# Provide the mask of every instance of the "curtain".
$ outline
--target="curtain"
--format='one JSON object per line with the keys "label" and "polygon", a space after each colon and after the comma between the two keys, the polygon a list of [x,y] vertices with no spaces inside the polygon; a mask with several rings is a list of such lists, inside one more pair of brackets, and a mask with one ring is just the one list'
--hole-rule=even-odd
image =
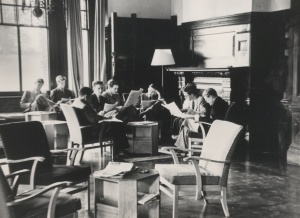
{"label": "curtain", "polygon": [[71,83],[72,88],[76,96],[83,85],[83,56],[82,33],[80,4],[80,0],[66,0],[67,6],[67,30],[68,52],[68,66]]}
{"label": "curtain", "polygon": [[51,81],[50,85],[51,89],[56,88],[56,76],[61,75],[68,77],[68,67],[67,44],[67,30],[66,26],[65,19],[63,0],[52,0],[52,2],[55,6],[55,10],[51,12],[48,16],[49,20],[49,38],[50,70],[50,81]]}
{"label": "curtain", "polygon": [[95,4],[95,16],[94,37],[94,80],[99,80],[105,82],[107,81],[106,67],[105,36],[105,26],[106,26],[108,22],[107,9],[107,0],[97,0]]}

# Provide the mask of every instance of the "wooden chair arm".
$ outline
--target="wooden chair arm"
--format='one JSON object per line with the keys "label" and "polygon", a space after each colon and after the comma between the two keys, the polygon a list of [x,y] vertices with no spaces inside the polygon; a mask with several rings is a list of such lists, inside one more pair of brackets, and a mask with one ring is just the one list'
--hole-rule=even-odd
{"label": "wooden chair arm", "polygon": [[211,162],[220,163],[229,164],[232,162],[230,161],[221,161],[209,159],[205,158],[192,156],[193,157],[188,157],[184,158],[184,161],[197,160],[203,160]]}
{"label": "wooden chair arm", "polygon": [[17,171],[16,171],[12,173],[5,175],[6,179],[15,178],[13,177],[25,175],[30,173],[30,170],[26,169],[21,170]]}
{"label": "wooden chair arm", "polygon": [[26,169],[24,169],[22,170],[16,171],[12,173],[5,176],[7,180],[8,179],[13,179],[11,186],[11,189],[14,196],[16,196],[20,182],[20,179],[23,175],[30,174],[30,170]]}
{"label": "wooden chair arm", "polygon": [[43,157],[29,157],[31,158],[26,158],[22,159],[14,160],[3,158],[5,159],[1,159],[0,164],[1,165],[8,164],[19,163],[29,161],[35,161],[42,162],[46,159]]}
{"label": "wooden chair arm", "polygon": [[177,156],[175,152],[175,150],[182,151],[186,151],[186,152],[190,151],[195,152],[200,152],[201,154],[200,150],[194,149],[188,149],[176,147],[162,147],[161,150],[163,151],[167,151],[164,153],[168,153],[171,154],[174,162],[174,164],[179,164],[179,161]]}
{"label": "wooden chair arm", "polygon": [[[64,188],[68,186],[72,185],[72,182],[68,182],[66,181],[64,182],[57,182],[50,185],[46,186],[38,191],[37,190],[34,194],[18,199],[9,201],[5,204],[8,206],[13,206],[21,204],[26,201],[33,199],[40,196],[45,193],[53,189],[54,189],[54,193],[59,192],[61,188]],[[20,194],[19,196],[21,196]]]}
{"label": "wooden chair arm", "polygon": [[1,162],[1,165],[6,164],[11,164],[24,162],[29,161],[33,161],[33,163],[30,172],[31,170],[30,179],[30,185],[31,189],[33,189],[35,188],[35,184],[34,180],[37,167],[38,162],[42,162],[46,159],[43,157],[30,157],[22,159],[14,160],[7,159]]}

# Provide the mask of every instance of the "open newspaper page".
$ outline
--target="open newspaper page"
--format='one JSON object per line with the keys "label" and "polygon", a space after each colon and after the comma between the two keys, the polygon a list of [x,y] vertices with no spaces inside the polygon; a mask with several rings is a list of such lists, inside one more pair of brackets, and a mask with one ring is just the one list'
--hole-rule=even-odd
{"label": "open newspaper page", "polygon": [[122,176],[123,175],[127,172],[132,171],[134,167],[134,165],[133,163],[121,162],[109,162],[105,169],[99,171],[95,171],[93,175],[95,176],[93,177],[112,177],[120,175]]}
{"label": "open newspaper page", "polygon": [[138,103],[139,99],[140,96],[143,91],[143,89],[139,89],[141,90],[131,90],[131,91],[124,105],[124,107],[128,107],[132,105],[136,105]]}
{"label": "open newspaper page", "polygon": [[103,111],[108,112],[116,109],[118,103],[112,104],[105,103]]}
{"label": "open newspaper page", "polygon": [[191,114],[186,114],[181,111],[175,103],[176,102],[172,102],[168,104],[162,104],[162,106],[163,106],[169,110],[171,114],[171,115],[182,118],[192,118],[195,116]]}
{"label": "open newspaper page", "polygon": [[144,111],[145,110],[153,105],[158,101],[156,100],[142,100],[141,103],[141,107]]}

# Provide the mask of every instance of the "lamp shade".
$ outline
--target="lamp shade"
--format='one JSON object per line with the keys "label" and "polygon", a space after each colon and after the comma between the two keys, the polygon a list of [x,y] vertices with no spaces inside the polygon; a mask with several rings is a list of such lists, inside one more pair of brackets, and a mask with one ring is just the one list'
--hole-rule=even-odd
{"label": "lamp shade", "polygon": [[176,64],[175,63],[172,53],[171,49],[156,49],[154,53],[153,60],[152,58],[151,66],[163,66]]}

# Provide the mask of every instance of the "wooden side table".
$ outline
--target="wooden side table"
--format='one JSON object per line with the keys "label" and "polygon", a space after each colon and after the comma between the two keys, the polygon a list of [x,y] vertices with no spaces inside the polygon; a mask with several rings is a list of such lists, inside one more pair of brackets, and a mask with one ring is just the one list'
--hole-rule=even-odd
{"label": "wooden side table", "polygon": [[127,128],[129,128],[128,134],[127,134],[130,146],[128,150],[131,153],[147,154],[156,155],[158,154],[158,124],[157,122],[147,121],[143,121],[139,122],[130,122],[127,124]]}
{"label": "wooden side table", "polygon": [[51,149],[64,149],[68,148],[68,143],[69,133],[67,123],[66,121],[53,120],[50,120],[46,121],[42,121],[47,137],[50,148]]}
{"label": "wooden side table", "polygon": [[57,113],[55,112],[38,111],[37,111],[33,111],[31,112],[25,113],[25,120],[28,121],[34,121],[34,120],[38,121],[55,120],[57,119]]}
{"label": "wooden side table", "polygon": [[94,187],[95,193],[95,217],[108,218],[157,218],[159,217],[160,201],[159,199],[156,199],[147,203],[143,205],[138,204],[138,195],[145,194],[154,194],[159,192],[159,173],[155,170],[149,170],[149,173],[139,173],[135,171],[131,172],[124,177],[119,179],[109,178],[104,178],[100,177],[95,179]]}

